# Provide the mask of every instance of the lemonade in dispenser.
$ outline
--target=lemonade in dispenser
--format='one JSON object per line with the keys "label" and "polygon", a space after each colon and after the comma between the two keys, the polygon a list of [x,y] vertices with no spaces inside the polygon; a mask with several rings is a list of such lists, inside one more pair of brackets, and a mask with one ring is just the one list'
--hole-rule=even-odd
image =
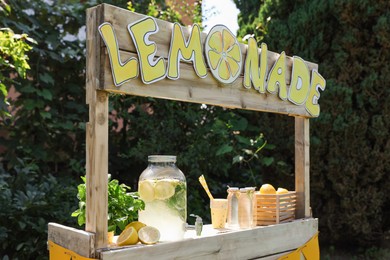
{"label": "lemonade in dispenser", "polygon": [[187,212],[187,199],[186,180],[184,175],[176,165],[176,156],[158,155],[148,156],[148,167],[142,173],[139,178],[138,187],[139,196],[145,203],[145,210],[139,211],[139,220],[149,226],[155,227],[160,231],[161,237],[160,241],[176,241],[184,238]]}

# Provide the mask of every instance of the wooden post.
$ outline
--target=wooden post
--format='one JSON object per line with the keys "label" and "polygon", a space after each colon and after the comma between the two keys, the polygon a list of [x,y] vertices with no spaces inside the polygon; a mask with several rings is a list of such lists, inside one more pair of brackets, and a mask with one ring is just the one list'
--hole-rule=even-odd
{"label": "wooden post", "polygon": [[296,218],[304,218],[311,217],[310,206],[310,143],[309,122],[308,118],[299,117],[295,117],[295,188],[297,195],[296,214]]}
{"label": "wooden post", "polygon": [[86,202],[86,231],[95,233],[95,248],[107,247],[107,232],[108,192],[107,188],[108,164],[108,93],[104,91],[99,90],[100,78],[100,48],[101,41],[97,30],[101,17],[101,5],[87,10],[87,56],[86,103],[89,104],[89,121],[86,127]]}

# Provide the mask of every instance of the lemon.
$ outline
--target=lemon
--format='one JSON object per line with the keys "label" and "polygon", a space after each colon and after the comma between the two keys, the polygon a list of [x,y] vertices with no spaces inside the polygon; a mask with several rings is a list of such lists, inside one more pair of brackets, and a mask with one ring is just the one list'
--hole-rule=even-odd
{"label": "lemon", "polygon": [[162,181],[159,181],[155,184],[154,191],[155,198],[161,200],[169,199],[171,197],[175,194],[175,185],[173,182],[165,180],[160,180]]}
{"label": "lemon", "polygon": [[130,223],[124,228],[127,229],[129,227],[134,227],[137,232],[139,231],[139,229],[147,225],[143,223],[138,221],[134,221]]}
{"label": "lemon", "polygon": [[288,192],[288,190],[284,188],[281,188],[279,187],[276,192],[278,194],[287,194]]}
{"label": "lemon", "polygon": [[140,229],[138,233],[139,239],[143,244],[154,244],[158,242],[160,238],[160,233],[158,229],[154,227],[150,226],[145,226]]}
{"label": "lemon", "polygon": [[263,184],[261,187],[259,192],[261,193],[259,194],[276,194],[276,191],[274,187],[270,184]]}
{"label": "lemon", "polygon": [[118,246],[131,245],[138,243],[138,235],[136,230],[134,227],[130,226],[131,227],[125,228],[119,236],[117,240],[117,244]]}
{"label": "lemon", "polygon": [[239,77],[242,64],[242,56],[239,44],[235,37],[226,27],[221,25],[217,25],[212,28],[207,37],[206,41],[205,50],[207,61],[210,66],[210,70],[215,78],[221,82],[226,84],[231,83]]}
{"label": "lemon", "polygon": [[154,190],[153,185],[151,182],[146,180],[147,181],[140,181],[139,184],[138,190],[140,198],[145,202],[150,202],[154,200],[155,194]]}

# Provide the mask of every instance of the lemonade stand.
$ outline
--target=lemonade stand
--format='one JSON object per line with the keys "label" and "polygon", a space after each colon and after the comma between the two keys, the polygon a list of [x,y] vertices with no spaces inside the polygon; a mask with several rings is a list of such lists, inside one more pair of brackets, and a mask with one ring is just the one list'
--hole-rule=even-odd
{"label": "lemonade stand", "polygon": [[[160,259],[299,259],[304,256],[308,259],[318,259],[318,219],[312,218],[310,205],[309,174],[310,161],[309,156],[309,118],[319,117],[320,109],[319,104],[320,92],[325,89],[325,81],[317,70],[317,65],[295,56],[290,58],[283,52],[279,54],[269,51],[264,43],[259,47],[255,39],[250,38],[247,45],[239,43],[232,33],[223,25],[216,26],[207,34],[201,32],[199,26],[185,27],[132,12],[105,3],[87,10],[87,29],[86,102],[89,106],[89,121],[86,128],[86,167],[87,189],[85,230],[80,230],[49,222],[48,243],[51,259]],[[107,237],[107,199],[108,147],[108,112],[109,93],[144,96],[264,112],[284,114],[295,118],[295,183],[293,217],[285,221],[279,221],[284,212],[280,210],[284,197],[277,198],[275,222],[243,230],[217,230],[206,224],[201,237],[188,235],[182,240],[146,246],[141,244],[125,247],[109,247]]]}

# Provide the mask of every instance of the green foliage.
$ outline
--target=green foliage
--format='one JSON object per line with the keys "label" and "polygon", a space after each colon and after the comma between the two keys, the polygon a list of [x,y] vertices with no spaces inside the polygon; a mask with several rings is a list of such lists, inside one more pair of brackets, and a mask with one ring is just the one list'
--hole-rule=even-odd
{"label": "green foliage", "polygon": [[55,177],[50,174],[44,174],[39,170],[39,166],[30,159],[27,158],[18,160],[19,164],[14,167],[11,171],[6,171],[0,166],[0,203],[1,207],[0,216],[0,259],[47,259],[47,226],[48,222],[55,221],[72,227],[72,223],[69,218],[69,212],[75,209],[76,201],[73,197],[76,191],[76,184],[70,179]]}
{"label": "green foliage", "polygon": [[[145,205],[143,201],[139,199],[137,193],[127,193],[130,191],[130,187],[124,184],[119,184],[119,181],[115,179],[111,180],[109,175],[108,188],[108,231],[113,231],[118,235],[129,223],[138,219],[138,210],[143,210]],[[79,208],[70,215],[73,217],[77,217],[78,223],[81,226],[86,223],[86,178],[82,176],[83,183],[78,186],[78,190],[77,197],[79,200]]]}
{"label": "green foliage", "polygon": [[0,117],[4,120],[6,116],[10,116],[8,109],[9,102],[7,100],[8,91],[12,84],[17,83],[11,78],[15,76],[14,75],[11,77],[12,73],[17,72],[22,78],[26,78],[26,72],[30,67],[27,61],[29,57],[25,54],[33,48],[25,41],[36,42],[27,36],[27,34],[15,34],[11,29],[7,28],[0,28]]}
{"label": "green foliage", "polygon": [[[13,83],[19,96],[16,100],[9,100],[12,117],[0,122],[0,128],[5,134],[0,136],[1,150],[1,177],[9,191],[0,194],[12,198],[18,189],[12,187],[13,180],[22,176],[17,169],[27,169],[32,161],[37,177],[26,178],[20,190],[41,189],[41,183],[46,189],[42,203],[49,205],[45,212],[30,214],[31,211],[8,211],[10,201],[5,198],[0,202],[6,216],[20,216],[28,219],[20,225],[9,225],[16,237],[4,242],[4,249],[0,251],[12,258],[30,259],[45,258],[47,222],[52,221],[67,225],[72,220],[69,215],[77,208],[76,189],[79,177],[85,175],[85,124],[88,120],[88,108],[85,104],[85,40],[82,35],[85,30],[85,9],[103,2],[98,0],[84,1],[32,1],[8,0],[13,11],[7,16],[0,16],[0,24],[15,31],[25,33],[38,42],[29,53],[29,68],[26,78],[15,78]],[[253,113],[163,100],[116,95],[110,97],[109,172],[114,178],[135,190],[139,175],[147,165],[147,156],[151,154],[178,154],[178,166],[186,174],[188,191],[188,213],[194,213],[208,220],[208,199],[197,179],[201,174],[205,175],[215,196],[225,196],[227,186],[259,186],[265,178],[269,178],[277,168],[286,173],[290,172],[282,157],[274,157],[272,139],[262,130],[267,123]],[[135,11],[174,21],[181,22],[176,8],[171,8],[163,1],[133,0],[131,6]],[[103,1],[126,9],[128,1]],[[10,239],[8,227],[4,216],[0,229]],[[27,231],[23,226],[32,225],[39,222],[39,228]],[[268,143],[260,152],[256,152],[266,142],[263,136],[267,136]],[[196,13],[194,22],[199,22],[200,14]],[[196,2],[196,11],[200,9],[200,2]],[[31,210],[41,208],[33,205]],[[64,206],[60,211],[57,205]]]}
{"label": "green foliage", "polygon": [[[251,24],[243,25],[239,35],[254,34],[257,40],[267,42],[269,50],[280,52],[284,49],[288,55],[296,55],[319,64],[319,71],[327,80],[327,86],[320,99],[321,111],[320,117],[311,121],[311,204],[314,215],[320,219],[321,240],[331,243],[370,245],[378,245],[390,228],[389,202],[390,184],[388,170],[390,166],[390,143],[388,138],[390,126],[390,89],[385,87],[389,83],[390,68],[388,62],[390,55],[389,1],[274,1],[268,0],[251,14],[257,16]],[[275,157],[286,156],[280,148],[283,142],[292,141],[280,132],[276,144]],[[279,119],[271,128],[280,129],[285,127],[285,121]],[[285,161],[289,164],[294,162]]]}

